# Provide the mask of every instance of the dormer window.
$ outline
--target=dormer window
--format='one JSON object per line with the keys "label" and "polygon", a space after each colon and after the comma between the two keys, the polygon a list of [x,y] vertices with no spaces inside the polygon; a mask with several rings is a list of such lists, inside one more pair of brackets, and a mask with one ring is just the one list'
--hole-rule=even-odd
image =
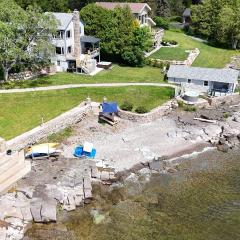
{"label": "dormer window", "polygon": [[71,31],[69,29],[66,33],[66,38],[71,38]]}

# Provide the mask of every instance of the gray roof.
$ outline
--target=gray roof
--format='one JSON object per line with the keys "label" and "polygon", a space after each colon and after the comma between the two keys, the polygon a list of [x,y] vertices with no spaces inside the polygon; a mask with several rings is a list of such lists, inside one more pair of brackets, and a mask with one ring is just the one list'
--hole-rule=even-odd
{"label": "gray roof", "polygon": [[237,83],[238,81],[239,72],[237,70],[229,69],[223,69],[209,68],[191,67],[179,65],[171,65],[167,74],[167,77],[172,78],[176,78],[191,79],[207,81],[223,82],[228,83]]}
{"label": "gray roof", "polygon": [[65,30],[68,26],[72,20],[73,16],[73,14],[71,13],[52,13],[58,21],[59,22],[58,25],[58,30]]}
{"label": "gray roof", "polygon": [[190,17],[191,15],[191,9],[190,8],[186,8],[183,13],[183,16],[186,17]]}
{"label": "gray roof", "polygon": [[96,43],[100,41],[100,39],[93,36],[89,36],[83,35],[85,36],[81,36],[80,39],[81,42],[86,42],[95,44]]}

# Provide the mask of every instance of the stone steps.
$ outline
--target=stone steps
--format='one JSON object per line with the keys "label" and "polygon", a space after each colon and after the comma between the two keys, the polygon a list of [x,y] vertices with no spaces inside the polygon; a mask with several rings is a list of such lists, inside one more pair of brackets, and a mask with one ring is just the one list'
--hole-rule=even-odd
{"label": "stone steps", "polygon": [[0,160],[0,180],[1,178],[2,173],[3,173],[12,167],[20,162],[25,162],[23,161],[19,161],[18,156],[9,156],[7,154],[3,161]]}
{"label": "stone steps", "polygon": [[13,168],[6,172],[5,178],[3,182],[0,178],[0,193],[2,193],[6,191],[8,189],[15,183],[23,177],[29,172],[31,171],[31,163],[27,161],[25,161],[24,164],[20,164],[16,166],[18,167]]}
{"label": "stone steps", "polygon": [[20,152],[16,152],[11,155],[1,154],[0,159],[0,193],[7,190],[8,188],[20,179],[25,175],[31,170],[31,164],[29,161],[25,161],[24,153],[25,152],[21,151]]}

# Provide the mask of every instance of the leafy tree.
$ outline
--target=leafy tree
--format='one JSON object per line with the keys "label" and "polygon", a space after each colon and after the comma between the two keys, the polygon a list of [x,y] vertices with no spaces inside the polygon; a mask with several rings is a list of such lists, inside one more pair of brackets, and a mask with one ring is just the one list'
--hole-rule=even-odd
{"label": "leafy tree", "polygon": [[238,44],[239,40],[240,28],[240,16],[239,12],[240,6],[240,0],[206,0],[201,4],[192,6],[192,19],[191,30],[196,34],[204,37],[213,42],[218,43],[230,45],[232,48],[236,48]]}
{"label": "leafy tree", "polygon": [[80,0],[82,1],[76,0],[68,0],[68,7],[72,10],[77,9],[81,9],[87,5],[96,1],[92,0]]}
{"label": "leafy tree", "polygon": [[151,35],[148,27],[143,27],[141,28],[136,26],[133,32],[133,36],[132,41],[122,54],[122,59],[130,65],[135,66],[142,66],[145,60],[144,53],[144,52],[148,51],[151,47],[152,46]]}
{"label": "leafy tree", "polygon": [[116,61],[120,62],[124,62],[133,65],[142,65],[144,58],[144,52],[149,45],[150,33],[144,28],[140,30],[139,24],[135,21],[129,8],[129,7],[122,8],[118,7],[113,10],[108,10],[98,6],[94,4],[89,4],[81,10],[80,15],[82,19],[85,23],[85,30],[86,34],[97,36],[101,39],[101,55],[107,59]]}
{"label": "leafy tree", "polygon": [[10,70],[17,66],[23,65],[27,64],[30,68],[45,64],[48,60],[51,53],[51,45],[49,41],[49,36],[55,32],[57,24],[53,16],[39,12],[39,9],[29,8],[25,11],[11,0],[2,0],[0,3],[0,66],[2,67],[4,75],[4,80],[8,80],[8,75]]}
{"label": "leafy tree", "polygon": [[184,10],[185,6],[184,8],[183,1],[179,0],[168,0],[169,5],[170,9],[171,16],[176,16],[174,15],[182,16],[182,14]]}
{"label": "leafy tree", "polygon": [[[27,9],[30,5],[34,6],[38,6],[39,7],[45,12],[61,12],[68,11],[68,0],[16,0],[14,1],[22,7],[22,8]],[[79,2],[81,2],[80,0]]]}
{"label": "leafy tree", "polygon": [[224,42],[229,42],[234,50],[235,50],[240,42],[240,4],[237,6],[232,8],[228,6],[224,6],[221,11],[219,15],[219,31],[217,37],[219,42],[226,43]]}
{"label": "leafy tree", "polygon": [[158,0],[157,3],[157,15],[162,17],[166,17],[170,16],[170,6],[168,0]]}
{"label": "leafy tree", "polygon": [[169,21],[168,20],[158,16],[157,15],[154,19],[155,22],[157,27],[160,27],[167,30],[168,28],[169,30]]}

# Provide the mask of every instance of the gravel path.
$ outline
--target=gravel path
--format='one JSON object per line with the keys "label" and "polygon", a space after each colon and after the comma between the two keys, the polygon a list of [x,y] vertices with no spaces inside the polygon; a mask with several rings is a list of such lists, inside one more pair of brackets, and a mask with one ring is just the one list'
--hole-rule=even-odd
{"label": "gravel path", "polygon": [[75,88],[98,87],[115,87],[134,86],[146,86],[165,87],[169,87],[176,88],[176,86],[170,84],[158,83],[102,83],[100,84],[74,84],[60,85],[44,87],[27,88],[19,89],[14,89],[0,90],[0,91],[1,94],[12,93],[32,92],[37,91],[44,91],[55,90],[68,89]]}

